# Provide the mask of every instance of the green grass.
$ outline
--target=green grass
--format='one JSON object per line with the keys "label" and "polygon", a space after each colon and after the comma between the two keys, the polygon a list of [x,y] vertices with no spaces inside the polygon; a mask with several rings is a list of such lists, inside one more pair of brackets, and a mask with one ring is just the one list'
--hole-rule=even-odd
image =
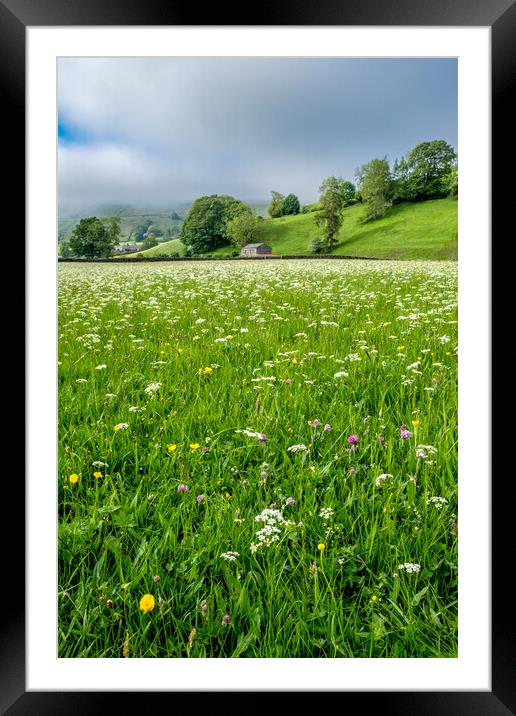
{"label": "green grass", "polygon": [[[457,657],[457,266],[448,262],[287,262],[59,265],[59,421],[58,490],[59,657],[150,657]],[[255,520],[265,509],[275,509],[278,541],[257,548],[264,523]],[[156,608],[144,614],[138,604],[144,594],[153,594]],[[399,564],[420,564],[420,572],[407,573]],[[229,552],[239,553],[233,562],[221,556]],[[401,426],[409,426],[410,436],[402,439]],[[445,500],[437,510],[432,496]]]}
{"label": "green grass", "polygon": [[179,239],[174,239],[166,242],[163,242],[152,248],[132,254],[126,254],[125,257],[134,257],[138,255],[151,257],[175,254],[184,255],[184,246]]}
{"label": "green grass", "polygon": [[[386,216],[373,222],[362,223],[364,208],[359,205],[352,206],[345,211],[343,224],[339,236],[340,244],[332,253],[338,255],[344,255],[396,259],[457,259],[457,202],[449,199],[443,199],[416,203],[399,204],[390,208]],[[274,254],[297,255],[307,255],[311,253],[310,244],[313,239],[322,235],[321,229],[315,225],[316,213],[310,213],[264,221],[260,226],[257,241],[270,244]],[[229,255],[233,247],[224,247],[213,252],[213,255]]]}

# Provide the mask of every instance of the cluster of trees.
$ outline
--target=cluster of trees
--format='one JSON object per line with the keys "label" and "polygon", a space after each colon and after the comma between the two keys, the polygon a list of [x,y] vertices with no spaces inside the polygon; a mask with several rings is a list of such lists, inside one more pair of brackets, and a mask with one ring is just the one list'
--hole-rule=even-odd
{"label": "cluster of trees", "polygon": [[316,217],[316,224],[322,228],[323,237],[315,239],[310,248],[316,253],[328,252],[337,245],[339,231],[342,225],[343,209],[356,201],[360,201],[365,206],[364,221],[371,221],[384,216],[387,210],[392,204],[407,201],[421,201],[449,196],[455,198],[458,194],[458,182],[457,155],[451,146],[443,140],[433,140],[416,145],[405,157],[395,161],[392,172],[387,158],[375,158],[360,167],[356,172],[358,191],[352,183],[336,177],[328,177],[320,187],[321,196]]}
{"label": "cluster of trees", "polygon": [[[167,226],[164,231],[149,218],[145,218],[142,222],[135,227],[130,234],[129,239],[137,243],[142,243],[142,249],[150,248],[159,244],[158,239],[162,237],[165,240],[169,240],[180,235],[180,227],[176,226]],[[173,211],[169,216],[170,220],[179,221],[183,219],[177,212]]]}
{"label": "cluster of trees", "polygon": [[406,201],[420,201],[450,196],[456,198],[458,193],[457,155],[452,147],[443,140],[433,140],[419,144],[408,152],[406,156],[396,160],[391,171],[387,158],[375,158],[357,170],[357,175],[360,198],[366,208],[365,220],[373,220],[384,215],[388,207],[395,203]]}
{"label": "cluster of trees", "polygon": [[395,162],[392,174],[394,199],[398,201],[419,201],[431,198],[437,198],[446,196],[450,194],[450,181],[452,172],[457,178],[457,156],[452,147],[443,140],[435,140],[419,144],[414,148],[403,158]]}
{"label": "cluster of trees", "polygon": [[[158,244],[157,238],[164,236],[163,232],[159,226],[155,225],[150,218],[146,218],[143,222],[135,227],[130,234],[129,239],[134,241],[137,243],[142,243],[142,248],[149,248]],[[167,237],[167,231],[170,235],[170,229],[168,226],[165,232],[165,237]]]}
{"label": "cluster of trees", "polygon": [[225,195],[211,195],[198,198],[191,207],[183,223],[180,236],[181,242],[185,245],[187,255],[192,255],[209,252],[225,245],[232,244],[238,249],[247,243],[252,243],[255,239],[260,219],[249,206],[231,196]]}
{"label": "cluster of trees", "polygon": [[106,218],[90,217],[80,220],[73,230],[66,251],[67,255],[90,258],[97,257],[110,257],[113,253],[114,247],[118,244],[120,236],[120,216]]}
{"label": "cluster of trees", "polygon": [[268,213],[271,218],[277,218],[282,216],[298,214],[301,210],[300,203],[298,197],[291,193],[285,196],[278,192],[272,191],[272,198],[268,208]]}
{"label": "cluster of trees", "polygon": [[149,230],[149,229],[152,224],[152,219],[146,218],[142,223],[137,225],[131,233],[129,238],[138,243],[142,243],[145,239]]}

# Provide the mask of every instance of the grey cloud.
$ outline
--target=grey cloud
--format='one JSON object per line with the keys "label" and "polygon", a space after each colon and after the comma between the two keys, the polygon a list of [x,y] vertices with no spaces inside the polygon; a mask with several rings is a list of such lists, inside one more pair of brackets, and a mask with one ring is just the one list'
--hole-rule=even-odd
{"label": "grey cloud", "polygon": [[230,193],[245,199],[267,198],[270,189],[297,193],[303,202],[315,200],[322,179],[332,173],[353,179],[356,167],[374,156],[399,156],[420,140],[441,137],[456,144],[456,64],[452,61],[403,61],[219,58],[81,58],[60,60],[58,70],[59,118],[81,141],[61,141],[59,151],[59,188],[61,204],[90,200],[186,200],[204,193]]}

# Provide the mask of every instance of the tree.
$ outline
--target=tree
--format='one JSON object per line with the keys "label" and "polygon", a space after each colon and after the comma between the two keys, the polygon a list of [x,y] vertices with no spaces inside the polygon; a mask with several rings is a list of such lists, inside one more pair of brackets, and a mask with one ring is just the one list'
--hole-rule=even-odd
{"label": "tree", "polygon": [[280,193],[275,191],[271,191],[272,198],[271,202],[268,207],[268,213],[271,218],[275,218],[279,217],[283,215],[283,208],[285,197]]}
{"label": "tree", "polygon": [[317,226],[323,227],[324,235],[323,248],[326,253],[338,244],[338,235],[343,219],[342,213],[345,206],[345,183],[343,179],[332,176],[324,180],[319,190],[321,197],[319,203],[320,210],[315,219]]}
{"label": "tree", "polygon": [[227,226],[228,234],[233,245],[239,249],[243,246],[249,243],[253,243],[256,241],[258,226],[258,219],[254,213],[250,211],[240,211],[234,218],[230,219]]}
{"label": "tree", "polygon": [[64,258],[70,258],[73,254],[70,247],[70,240],[65,238],[59,241],[59,255]]}
{"label": "tree", "polygon": [[108,257],[112,255],[114,247],[118,243],[120,234],[120,217],[112,217],[104,219],[100,219],[96,217],[89,217],[81,220],[74,229],[71,236],[69,244],[71,250],[75,256],[82,256],[90,258],[97,257]]}
{"label": "tree", "polygon": [[455,165],[451,170],[448,176],[448,181],[447,185],[448,189],[448,196],[457,200],[458,196],[458,169]]}
{"label": "tree", "polygon": [[172,211],[169,216],[170,219],[175,220],[181,220],[182,218],[176,211]]}
{"label": "tree", "polygon": [[292,194],[287,195],[283,202],[282,215],[294,215],[300,213],[300,204],[299,200],[296,195]]}
{"label": "tree", "polygon": [[152,248],[158,245],[159,242],[157,240],[153,233],[149,233],[146,237],[142,243],[142,250],[144,250]]}
{"label": "tree", "polygon": [[355,199],[356,189],[355,185],[350,181],[345,180],[342,189],[345,206],[349,206],[353,203]]}
{"label": "tree", "polygon": [[310,243],[309,246],[309,250],[314,254],[320,254],[324,252],[324,245],[322,241],[319,237],[315,237]]}
{"label": "tree", "polygon": [[131,238],[136,242],[143,242],[150,226],[151,226],[152,222],[150,219],[145,219],[141,224],[137,225],[131,234]]}
{"label": "tree", "polygon": [[180,238],[183,243],[193,255],[210,251],[230,243],[230,237],[228,231],[228,222],[243,210],[251,211],[249,207],[233,197],[225,195],[202,196],[194,202],[187,215],[182,226]]}
{"label": "tree", "polygon": [[392,178],[392,186],[393,202],[408,201],[412,199],[412,193],[410,187],[408,166],[405,158],[396,159],[393,167]]}
{"label": "tree", "polygon": [[178,226],[171,225],[166,227],[164,232],[164,236],[166,240],[169,240],[179,235],[181,230]]}
{"label": "tree", "polygon": [[415,201],[446,196],[449,191],[449,176],[456,163],[457,156],[453,148],[443,140],[433,140],[426,142],[420,143],[409,152],[406,157],[395,163],[394,168],[394,178],[396,190],[396,197],[402,200],[410,200]]}
{"label": "tree", "polygon": [[388,162],[386,158],[380,159],[376,158],[364,165],[358,170],[359,186],[362,199],[365,204],[366,208],[365,220],[373,220],[385,215],[387,208],[392,204],[393,188],[393,184]]}
{"label": "tree", "polygon": [[119,216],[112,216],[101,220],[106,232],[106,240],[112,244],[111,253],[113,249],[118,243],[120,239],[121,229],[121,220]]}

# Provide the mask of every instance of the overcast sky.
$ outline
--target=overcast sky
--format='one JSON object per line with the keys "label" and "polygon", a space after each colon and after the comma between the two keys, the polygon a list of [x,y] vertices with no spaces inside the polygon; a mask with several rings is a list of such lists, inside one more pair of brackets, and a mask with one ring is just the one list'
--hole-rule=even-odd
{"label": "overcast sky", "polygon": [[59,202],[64,211],[108,202],[172,204],[191,200],[205,194],[229,194],[245,201],[268,201],[271,190],[297,194],[303,204],[317,199],[320,183],[330,174],[354,181],[356,168],[375,157],[387,156],[391,163],[422,141],[442,138],[457,148],[457,61],[453,59],[321,59],[213,58],[63,58],[58,61],[59,142],[58,147]]}

